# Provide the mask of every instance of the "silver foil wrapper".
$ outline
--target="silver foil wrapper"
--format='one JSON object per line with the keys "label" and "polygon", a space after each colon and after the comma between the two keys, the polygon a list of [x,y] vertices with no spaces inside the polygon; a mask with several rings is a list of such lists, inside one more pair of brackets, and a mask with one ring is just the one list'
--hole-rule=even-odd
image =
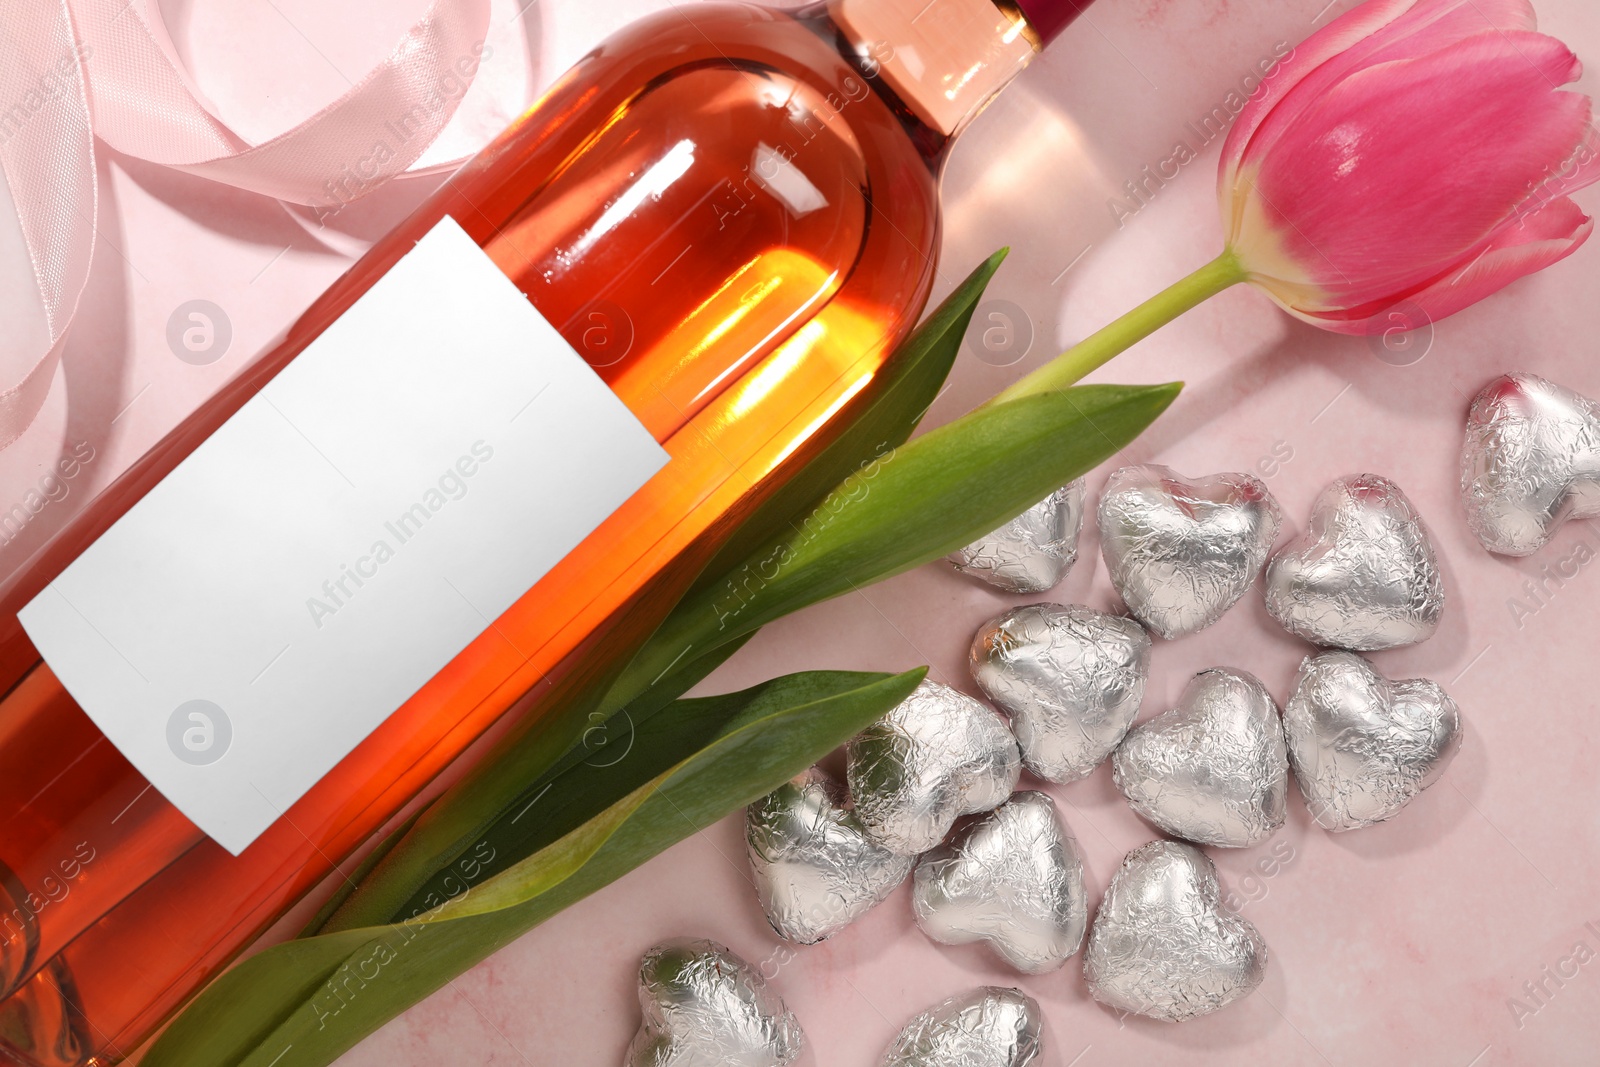
{"label": "silver foil wrapper", "polygon": [[1029,1067],[1038,1059],[1042,1048],[1043,1015],[1037,1002],[1016,988],[984,987],[950,998],[912,1019],[881,1058],[879,1067]]}
{"label": "silver foil wrapper", "polygon": [[1247,672],[1219,668],[1201,672],[1189,682],[1175,708],[1133,729],[1113,755],[1113,780],[1137,812],[1168,834],[1201,844],[1245,848],[1268,839],[1286,820],[1289,767],[1283,728],[1275,701],[1262,683]]}
{"label": "silver foil wrapper", "polygon": [[805,1037],[795,1017],[749,964],[715,941],[686,939],[666,942],[652,949],[642,960],[639,978],[639,996],[644,1022],[627,1050],[625,1067],[786,1067],[800,1057]]}
{"label": "silver foil wrapper", "polygon": [[1331,831],[1351,830],[1389,819],[1440,777],[1460,746],[1461,722],[1457,705],[1436,683],[1421,679],[1386,681],[1362,656],[1332,650],[1306,658],[1301,665],[1294,693],[1284,709],[1284,723],[1296,778],[1309,811],[1318,824]]}
{"label": "silver foil wrapper", "polygon": [[1088,915],[1082,861],[1074,838],[1061,822],[1052,799],[1042,792],[1024,790],[993,811],[961,827],[950,842],[925,854],[916,866],[912,904],[918,926],[933,940],[954,946],[983,940],[1005,961],[1023,973],[1037,974],[1059,969],[1081,946]]}
{"label": "silver foil wrapper", "polygon": [[1086,983],[1092,996],[1110,1007],[1166,1021],[1183,1021],[1214,1012],[1254,991],[1264,980],[1268,948],[1254,925],[1222,909],[1215,867],[1198,848],[1177,842],[1155,841],[1130,852],[1113,878],[1091,928],[1084,963]]}
{"label": "silver foil wrapper", "polygon": [[911,874],[913,858],[896,855],[870,841],[855,814],[844,809],[841,788],[815,768],[746,808],[747,850],[761,906],[772,928],[786,940],[811,945],[837,933],[891,894]]}
{"label": "silver foil wrapper", "polygon": [[1214,623],[1246,593],[1263,568],[1281,524],[1281,508],[1259,478],[1230,472],[1189,480],[1164,465],[1122,467],[1111,475],[1097,508],[1102,550],[1112,582],[1133,615],[1152,631],[1168,640],[1191,634]]}
{"label": "silver foil wrapper", "polygon": [[1088,776],[1122,739],[1138,714],[1149,672],[1151,638],[1136,621],[1075,606],[1036,604],[1011,610],[982,626],[970,646],[969,663],[973,678],[986,695],[1009,716],[1029,771],[1052,782],[1068,782]]}
{"label": "silver foil wrapper", "polygon": [[959,816],[989,810],[1008,799],[1020,776],[1021,764],[1017,743],[1003,718],[980,701],[938,683],[924,681],[903,703],[847,744],[847,782],[856,815],[872,841],[901,856],[916,856],[941,842]]}
{"label": "silver foil wrapper", "polygon": [[1008,592],[1023,594],[1044,592],[1054,587],[1067,575],[1076,560],[1084,510],[1085,482],[1081,478],[1059,489],[1005,525],[947,557],[955,569]]}
{"label": "silver foil wrapper", "polygon": [[1429,533],[1409,501],[1394,483],[1378,475],[1364,474],[1338,479],[1320,493],[1303,535],[1280,550],[1268,564],[1265,581],[1267,610],[1290,632],[1322,646],[1358,650],[1380,650],[1414,644],[1434,635],[1444,608],[1443,583]]}
{"label": "silver foil wrapper", "polygon": [[1488,551],[1511,556],[1527,556],[1541,549],[1566,520],[1600,517],[1600,405],[1573,391],[1532,374],[1512,374],[1495,379],[1478,394],[1470,407],[1462,456],[1462,495],[1469,527]]}

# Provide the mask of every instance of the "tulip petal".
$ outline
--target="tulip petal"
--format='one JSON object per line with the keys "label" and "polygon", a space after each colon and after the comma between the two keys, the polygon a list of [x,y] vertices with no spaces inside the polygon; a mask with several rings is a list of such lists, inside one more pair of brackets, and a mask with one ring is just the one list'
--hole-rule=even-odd
{"label": "tulip petal", "polygon": [[1471,36],[1488,31],[1503,32],[1531,32],[1537,29],[1536,14],[1529,0],[1430,0],[1417,5],[1379,34],[1353,55],[1357,69],[1396,59],[1411,58],[1442,49]]}
{"label": "tulip petal", "polygon": [[1297,47],[1242,111],[1224,147],[1220,172],[1225,213],[1239,164],[1246,154],[1258,158],[1272,147],[1280,133],[1342,79],[1363,68],[1396,59],[1414,58],[1446,47],[1469,36],[1487,31],[1533,31],[1537,18],[1529,0],[1371,0],[1338,19]]}
{"label": "tulip petal", "polygon": [[[1418,0],[1370,0],[1349,13],[1340,17],[1295,47],[1263,82],[1236,119],[1224,143],[1220,167],[1221,183],[1225,190],[1232,190],[1231,178],[1257,129],[1270,115],[1286,94],[1310,74],[1404,14]],[[1226,214],[1230,192],[1224,192],[1224,209]]]}
{"label": "tulip petal", "polygon": [[1552,170],[1530,188],[1529,195],[1518,207],[1518,214],[1525,216],[1537,207],[1592,184],[1600,179],[1600,133],[1591,122],[1585,129],[1582,143],[1560,166]]}
{"label": "tulip petal", "polygon": [[1417,59],[1385,63],[1348,75],[1290,123],[1261,162],[1254,191],[1263,201],[1273,235],[1239,234],[1238,249],[1248,265],[1252,240],[1278,245],[1342,306],[1359,305],[1420,284],[1485,240],[1527,195],[1533,183],[1559,171],[1585,139],[1591,113],[1587,96],[1550,89],[1575,78],[1580,67],[1569,49],[1551,37],[1519,31],[1482,33]]}
{"label": "tulip petal", "polygon": [[[1573,201],[1564,198],[1504,227],[1465,265],[1458,264],[1429,285],[1398,301],[1385,301],[1381,310],[1368,309],[1340,314],[1291,313],[1329,331],[1347,334],[1380,334],[1402,322],[1408,330],[1423,322],[1437,322],[1491,295],[1512,282],[1550,266],[1576,251],[1590,236],[1594,223]],[[1408,305],[1403,312],[1396,309],[1401,305]]]}

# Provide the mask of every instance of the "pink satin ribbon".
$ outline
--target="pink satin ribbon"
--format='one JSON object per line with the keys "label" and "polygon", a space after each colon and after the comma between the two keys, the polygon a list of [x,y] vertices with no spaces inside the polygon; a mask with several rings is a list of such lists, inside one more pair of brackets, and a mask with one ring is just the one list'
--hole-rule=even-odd
{"label": "pink satin ribbon", "polygon": [[182,68],[160,44],[159,29],[139,0],[5,0],[0,9],[0,357],[0,449],[24,433],[44,403],[89,272],[96,231],[95,137],[119,152],[278,199],[330,211],[364,195],[411,167],[449,122],[475,75],[489,24],[489,0],[434,0],[385,60],[335,102],[287,132],[258,145],[249,144],[203,106]]}

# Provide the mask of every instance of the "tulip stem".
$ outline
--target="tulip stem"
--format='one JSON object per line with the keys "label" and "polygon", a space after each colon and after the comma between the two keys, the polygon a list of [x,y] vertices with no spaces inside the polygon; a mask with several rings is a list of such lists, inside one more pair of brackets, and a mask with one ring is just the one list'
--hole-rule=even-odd
{"label": "tulip stem", "polygon": [[1031,395],[1063,389],[1076,383],[1090,373],[1153,332],[1222,291],[1246,280],[1246,273],[1230,247],[1215,259],[1003,390],[989,402],[996,403]]}

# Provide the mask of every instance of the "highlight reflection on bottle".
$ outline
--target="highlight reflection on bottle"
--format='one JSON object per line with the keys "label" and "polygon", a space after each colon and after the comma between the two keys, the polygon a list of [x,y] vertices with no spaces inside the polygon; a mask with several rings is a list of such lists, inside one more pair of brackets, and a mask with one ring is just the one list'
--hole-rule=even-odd
{"label": "highlight reflection on bottle", "polygon": [[530,112],[449,181],[414,217],[382,241],[300,319],[283,345],[184,423],[108,490],[39,560],[27,588],[36,592],[324,330],[444,216],[452,216],[589,363],[671,456],[669,464],[236,858],[226,854],[157,794],[75,705],[46,666],[6,655],[11,687],[0,708],[0,985],[14,991],[4,1007],[31,1049],[12,1049],[25,1063],[115,1062],[504,716],[526,724],[553,692],[616,668],[607,657],[648,631],[728,528],[817,447],[917,318],[932,286],[939,231],[936,178],[952,138],[1079,10],[1071,0],[833,0],[788,13],[732,2],[685,6],[639,22],[609,39],[566,74]]}

